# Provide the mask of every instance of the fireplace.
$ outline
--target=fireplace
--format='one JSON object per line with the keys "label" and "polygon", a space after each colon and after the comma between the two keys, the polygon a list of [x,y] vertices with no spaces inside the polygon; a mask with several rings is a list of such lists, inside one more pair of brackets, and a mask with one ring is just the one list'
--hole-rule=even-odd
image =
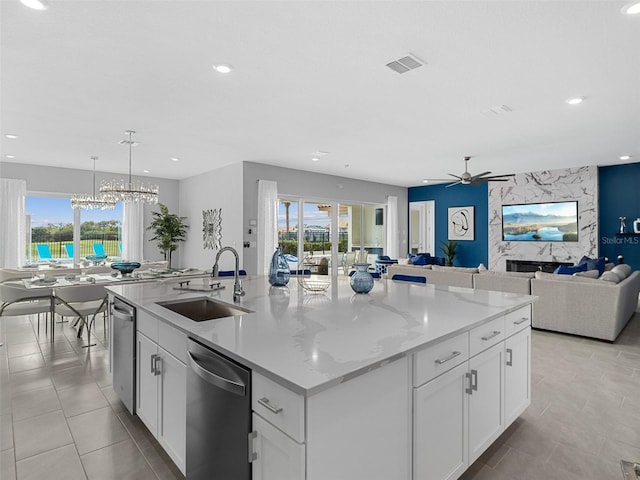
{"label": "fireplace", "polygon": [[506,260],[506,270],[516,272],[530,272],[541,271],[551,273],[560,265],[570,266],[574,263],[567,262],[526,260]]}

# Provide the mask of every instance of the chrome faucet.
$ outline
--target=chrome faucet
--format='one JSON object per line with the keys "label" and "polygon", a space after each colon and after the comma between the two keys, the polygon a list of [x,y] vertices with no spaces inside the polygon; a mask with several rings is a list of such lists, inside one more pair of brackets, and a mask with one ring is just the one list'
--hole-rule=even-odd
{"label": "chrome faucet", "polygon": [[239,256],[237,252],[233,247],[227,246],[219,250],[216,256],[211,275],[212,279],[218,275],[219,266],[218,265],[221,254],[225,251],[230,251],[234,254],[235,258],[234,287],[233,296],[233,300],[236,304],[240,301],[240,297],[245,295],[245,291],[243,290],[241,281],[239,278]]}

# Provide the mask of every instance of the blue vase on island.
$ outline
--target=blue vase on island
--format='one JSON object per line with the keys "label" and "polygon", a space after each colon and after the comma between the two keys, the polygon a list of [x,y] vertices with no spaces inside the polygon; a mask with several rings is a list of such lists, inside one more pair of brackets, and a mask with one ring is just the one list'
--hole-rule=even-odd
{"label": "blue vase on island", "polygon": [[272,257],[269,273],[269,283],[273,286],[283,286],[287,285],[290,279],[290,269],[285,257],[280,246],[279,246],[274,253]]}
{"label": "blue vase on island", "polygon": [[369,263],[356,263],[352,265],[356,268],[355,273],[351,276],[350,281],[351,288],[357,293],[367,293],[373,288],[374,284],[374,280],[372,276],[368,271]]}

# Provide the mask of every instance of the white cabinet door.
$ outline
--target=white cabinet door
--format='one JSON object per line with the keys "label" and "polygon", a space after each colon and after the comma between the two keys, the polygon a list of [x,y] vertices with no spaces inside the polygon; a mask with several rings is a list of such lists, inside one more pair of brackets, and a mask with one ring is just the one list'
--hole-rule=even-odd
{"label": "white cabinet door", "polygon": [[469,395],[464,391],[467,384],[466,375],[468,366],[466,362],[414,390],[414,480],[434,480],[457,479],[468,467],[467,412]]}
{"label": "white cabinet door", "polygon": [[136,396],[137,400],[136,413],[154,436],[157,436],[158,402],[158,381],[155,367],[157,352],[157,347],[156,343],[150,340],[144,335],[137,331],[137,357],[136,361],[137,375]]}
{"label": "white cabinet door", "polygon": [[504,388],[503,375],[504,342],[500,343],[469,359],[469,372],[471,376],[472,391],[469,397],[469,464],[473,463],[491,444],[504,431],[504,413],[503,402]]}
{"label": "white cabinet door", "polygon": [[159,387],[160,391],[159,399],[158,426],[158,441],[183,473],[185,472],[186,441],[186,387],[187,369],[186,365],[160,347],[157,348],[161,361],[161,375],[158,377],[160,381]]}
{"label": "white cabinet door", "polygon": [[530,360],[531,328],[526,329],[514,335],[506,340],[505,347],[505,425],[509,425],[529,406],[531,398],[530,377]]}
{"label": "white cabinet door", "polygon": [[292,439],[254,413],[253,417],[253,429],[256,435],[253,441],[253,451],[255,455],[252,465],[253,480],[305,480],[305,447]]}

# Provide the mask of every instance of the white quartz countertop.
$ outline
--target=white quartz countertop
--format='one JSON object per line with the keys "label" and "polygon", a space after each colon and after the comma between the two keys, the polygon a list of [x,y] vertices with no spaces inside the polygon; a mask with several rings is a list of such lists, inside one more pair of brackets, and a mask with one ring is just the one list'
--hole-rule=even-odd
{"label": "white quartz countertop", "polygon": [[[347,277],[340,277],[325,294],[312,294],[304,291],[293,276],[287,287],[271,287],[265,277],[244,277],[243,284],[246,294],[238,305],[254,313],[196,323],[155,303],[176,299],[207,296],[232,304],[233,278],[221,280],[226,289],[208,293],[176,291],[173,284],[135,284],[108,286],[109,291],[185,332],[190,336],[252,369],[303,395],[312,395],[396,359],[448,338],[531,303],[536,297],[525,295],[384,280],[377,280],[370,294],[355,294],[350,288]],[[207,280],[193,280],[190,286],[194,288],[207,288]]]}

